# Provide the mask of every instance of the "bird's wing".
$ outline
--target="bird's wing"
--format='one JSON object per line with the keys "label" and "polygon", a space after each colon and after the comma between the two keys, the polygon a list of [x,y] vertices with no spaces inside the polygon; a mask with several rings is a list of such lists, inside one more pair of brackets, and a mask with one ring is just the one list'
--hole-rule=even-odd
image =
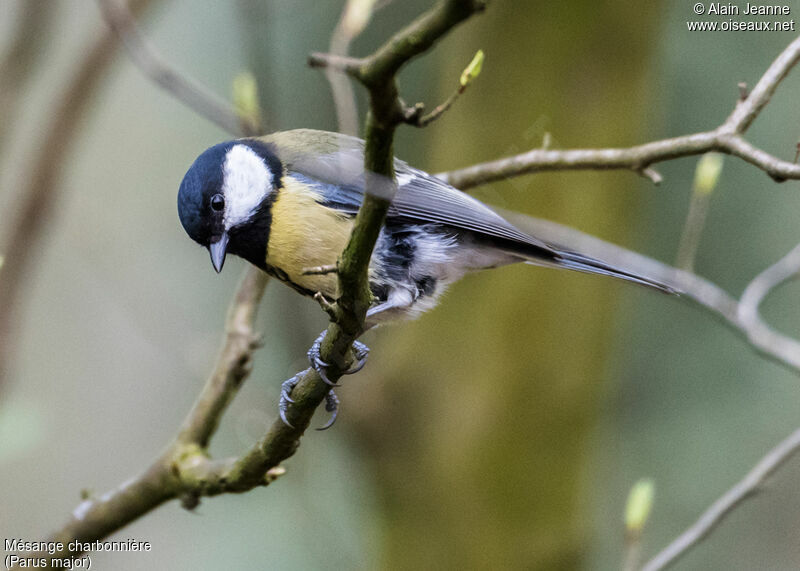
{"label": "bird's wing", "polygon": [[[549,245],[523,232],[482,203],[450,186],[443,181],[395,158],[395,167],[398,189],[387,215],[388,219],[397,218],[442,224],[529,247],[537,253],[549,257],[557,256],[557,252]],[[264,138],[266,142],[274,144],[281,160],[291,174],[305,179],[319,188],[328,205],[342,211],[356,213],[363,199],[365,183],[363,163],[364,142],[357,138],[323,131],[307,130],[296,130],[272,134]]]}
{"label": "bird's wing", "polygon": [[[499,240],[498,246],[516,254],[536,265],[551,265],[583,272],[607,275],[631,281],[670,293],[675,293],[674,289],[660,282],[569,250],[564,250],[540,240],[520,230],[487,206],[438,179],[395,158],[395,166],[398,188],[387,215],[388,219],[405,219],[442,224]],[[327,205],[340,211],[355,214],[362,203],[365,185],[363,162],[364,144],[360,139],[340,134],[311,130],[297,130],[275,133],[262,139],[273,145],[288,173],[307,182],[319,190]]]}

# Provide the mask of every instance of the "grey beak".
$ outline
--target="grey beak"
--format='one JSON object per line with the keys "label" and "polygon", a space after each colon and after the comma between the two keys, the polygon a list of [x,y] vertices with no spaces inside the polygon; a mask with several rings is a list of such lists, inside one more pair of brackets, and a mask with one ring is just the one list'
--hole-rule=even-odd
{"label": "grey beak", "polygon": [[223,232],[218,241],[210,244],[209,248],[212,264],[217,273],[221,273],[225,261],[226,253],[229,237],[227,233]]}

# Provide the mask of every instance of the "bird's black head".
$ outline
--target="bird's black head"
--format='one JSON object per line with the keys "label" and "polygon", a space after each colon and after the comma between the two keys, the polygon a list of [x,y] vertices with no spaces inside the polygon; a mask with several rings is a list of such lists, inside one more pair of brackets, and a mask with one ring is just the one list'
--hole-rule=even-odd
{"label": "bird's black head", "polygon": [[264,267],[270,222],[270,208],[281,182],[282,166],[271,146],[258,141],[245,139],[220,143],[204,151],[189,168],[181,184],[178,195],[178,212],[181,223],[189,236],[197,243],[209,249],[215,270],[221,271],[227,253],[238,255],[260,267]]}

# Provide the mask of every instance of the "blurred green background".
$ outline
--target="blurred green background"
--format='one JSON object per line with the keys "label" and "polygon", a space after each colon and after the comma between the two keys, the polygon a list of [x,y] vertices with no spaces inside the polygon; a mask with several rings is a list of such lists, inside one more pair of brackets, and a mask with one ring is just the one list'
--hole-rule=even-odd
{"label": "blurred green background", "polygon": [[[344,382],[340,420],[332,431],[308,434],[284,477],[268,489],[205,500],[193,515],[171,502],[116,535],[153,542],[152,553],[92,556],[97,569],[415,569],[420,568],[619,569],[622,561],[624,501],[631,484],[645,475],[656,481],[656,504],[644,538],[645,558],[664,546],[798,423],[800,387],[797,376],[757,356],[741,339],[689,304],[612,280],[527,267],[511,267],[468,277],[452,288],[439,307],[419,320],[370,332],[366,340],[373,350],[365,372]],[[55,209],[22,302],[9,378],[0,387],[0,538],[44,539],[77,505],[81,488],[103,492],[137,473],[167,444],[197,394],[216,354],[225,310],[244,263],[233,258],[219,277],[177,223],[175,199],[179,181],[197,153],[228,136],[149,83],[121,53],[102,84],[71,148]],[[494,1],[486,14],[467,23],[400,76],[404,99],[436,104],[452,92],[462,69],[479,47],[488,55],[481,78],[444,118],[426,130],[401,129],[395,142],[398,156],[435,173],[532,148],[550,131],[556,147],[622,146],[716,127],[735,105],[740,80],[752,85],[795,34],[687,32],[694,2],[528,2]],[[142,28],[165,58],[225,98],[237,73],[249,69],[258,77],[266,122],[271,129],[336,127],[325,76],[305,66],[306,54],[326,49],[343,4],[337,0],[239,0],[235,2],[160,0],[141,17]],[[476,189],[474,196],[501,207],[555,220],[672,263],[686,214],[696,158],[660,164],[665,181],[659,188],[628,172],[546,173]],[[695,269],[737,296],[752,277],[800,241],[798,183],[777,184],[756,169],[729,157],[713,198]],[[13,213],[60,92],[102,24],[94,1],[52,0],[34,40],[41,53],[10,127],[0,161],[0,212]],[[326,320],[315,304],[272,282],[257,326],[266,336],[252,375],[229,410],[211,449],[219,456],[242,452],[275,420],[280,382],[305,365],[304,353]],[[679,562],[677,569],[797,569],[800,565],[800,466],[793,461],[770,480],[765,492],[734,513],[710,538]],[[789,159],[800,135],[800,72],[789,76],[749,133],[753,143]],[[352,51],[364,55],[431,4],[426,0],[397,0],[381,9]],[[799,287],[788,284],[766,300],[765,318],[785,333],[800,335]],[[7,48],[23,0],[0,1],[0,53]],[[800,14],[800,2],[791,2],[792,18]]]}

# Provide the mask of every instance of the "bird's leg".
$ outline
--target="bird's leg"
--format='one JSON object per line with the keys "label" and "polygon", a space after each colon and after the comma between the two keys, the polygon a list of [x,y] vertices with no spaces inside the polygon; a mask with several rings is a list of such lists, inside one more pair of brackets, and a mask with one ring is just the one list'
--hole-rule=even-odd
{"label": "bird's leg", "polygon": [[[418,295],[405,288],[396,288],[386,300],[372,307],[367,311],[365,323],[362,333],[376,326],[380,321],[379,317],[388,311],[405,309],[411,306]],[[332,387],[339,386],[329,380],[327,376],[327,370],[331,365],[323,360],[320,355],[321,346],[327,334],[327,330],[323,330],[313,343],[307,354],[310,364],[318,373],[324,382]],[[364,367],[370,348],[358,341],[353,341],[352,347],[355,360],[355,364],[341,374],[346,375],[357,373]]]}
{"label": "bird's leg", "polygon": [[[287,419],[286,413],[290,405],[295,402],[290,395],[303,373],[302,372],[283,382],[281,386],[281,393],[279,403],[279,415],[282,422],[290,428],[295,428]],[[326,424],[316,430],[325,430],[331,427],[337,419],[339,400],[331,388],[325,397],[325,410],[332,415]]]}
{"label": "bird's leg", "polygon": [[[330,381],[327,376],[327,370],[331,365],[320,358],[320,352],[321,347],[328,330],[324,330],[316,339],[307,353],[308,358],[311,365],[325,383],[332,387],[338,386],[337,384]],[[352,347],[356,363],[341,374],[348,375],[359,372],[364,367],[369,351],[369,347],[358,341],[353,341]]]}
{"label": "bird's leg", "polygon": [[401,315],[411,307],[419,297],[419,292],[415,286],[411,285],[407,287],[397,287],[392,290],[385,300],[369,308],[366,314],[364,332],[377,326],[382,322],[390,320],[394,317]]}
{"label": "bird's leg", "polygon": [[[337,417],[339,401],[332,388],[340,386],[329,380],[326,371],[331,366],[320,357],[321,346],[328,331],[324,330],[315,340],[307,354],[310,365],[319,375],[322,380],[331,387],[326,396],[325,410],[331,413],[331,417],[327,423],[317,430],[324,430],[332,426]],[[369,309],[366,318],[365,331],[377,325],[376,316],[389,310],[406,308],[412,304],[415,298],[402,289],[403,295],[392,295],[388,300]],[[279,405],[280,417],[287,426],[291,426],[287,419],[285,414],[289,404],[294,402],[289,395],[299,379],[298,375],[282,383],[281,396]],[[358,341],[353,341],[352,347],[355,363],[342,375],[348,375],[357,373],[365,366],[369,350],[367,346]]]}
{"label": "bird's leg", "polygon": [[[331,387],[325,397],[325,410],[332,414],[327,423],[317,430],[324,430],[331,427],[337,419],[339,400],[333,390],[338,385],[330,381],[327,376],[327,370],[330,365],[321,359],[320,354],[321,345],[328,330],[324,330],[315,340],[308,352],[308,359],[313,369],[319,374],[321,379]],[[279,414],[282,422],[291,428],[295,428],[287,421],[286,412],[290,404],[294,402],[290,395],[292,391],[297,384],[302,373],[289,379],[282,384],[279,405]],[[352,346],[355,362],[353,366],[342,374],[355,374],[364,367],[369,351],[368,347],[359,341],[354,341]]]}

